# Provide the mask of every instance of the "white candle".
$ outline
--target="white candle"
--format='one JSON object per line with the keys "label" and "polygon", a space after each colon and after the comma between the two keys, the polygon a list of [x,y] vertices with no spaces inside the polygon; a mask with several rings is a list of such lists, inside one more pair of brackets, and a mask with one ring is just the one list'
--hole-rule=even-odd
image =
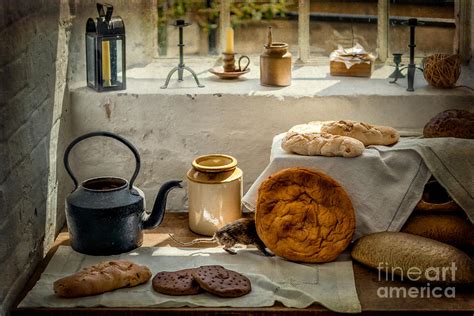
{"label": "white candle", "polygon": [[225,51],[223,52],[231,54],[234,53],[234,32],[232,28],[230,27],[228,27],[226,31],[226,40]]}

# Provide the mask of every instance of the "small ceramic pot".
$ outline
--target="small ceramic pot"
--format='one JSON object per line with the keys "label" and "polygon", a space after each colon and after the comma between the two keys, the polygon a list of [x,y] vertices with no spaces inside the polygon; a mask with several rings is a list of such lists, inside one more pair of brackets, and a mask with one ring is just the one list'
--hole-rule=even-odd
{"label": "small ceramic pot", "polygon": [[189,220],[189,226],[192,231],[202,235],[211,236],[219,229],[223,226],[242,217],[241,197],[243,188],[242,183],[242,170],[237,167],[237,160],[233,157],[226,155],[214,154],[197,157],[192,163],[192,168],[187,172],[188,186]]}
{"label": "small ceramic pot", "polygon": [[274,42],[270,44],[264,45],[265,49],[264,53],[260,57],[260,79],[261,85],[268,86],[287,86],[291,85],[291,54],[288,50],[288,44]]}

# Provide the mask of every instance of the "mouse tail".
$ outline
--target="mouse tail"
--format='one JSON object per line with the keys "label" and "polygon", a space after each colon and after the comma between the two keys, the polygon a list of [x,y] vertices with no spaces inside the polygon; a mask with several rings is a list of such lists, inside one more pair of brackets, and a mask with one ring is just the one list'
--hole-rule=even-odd
{"label": "mouse tail", "polygon": [[172,240],[179,244],[184,246],[188,246],[193,245],[197,243],[208,242],[216,242],[216,240],[214,237],[210,238],[202,238],[194,239],[193,241],[189,242],[183,242],[176,240],[173,234],[168,234]]}

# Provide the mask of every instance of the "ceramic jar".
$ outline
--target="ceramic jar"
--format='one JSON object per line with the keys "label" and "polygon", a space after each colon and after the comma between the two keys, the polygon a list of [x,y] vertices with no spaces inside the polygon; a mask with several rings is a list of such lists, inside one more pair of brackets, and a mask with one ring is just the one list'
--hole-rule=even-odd
{"label": "ceramic jar", "polygon": [[241,218],[242,214],[241,200],[243,187],[242,184],[242,170],[237,167],[237,160],[233,157],[226,155],[214,154],[197,157],[192,163],[192,168],[187,172],[188,186],[189,220],[189,226],[192,231],[202,235],[211,236],[220,228],[226,224]]}
{"label": "ceramic jar", "polygon": [[261,85],[268,86],[287,86],[291,85],[291,54],[288,50],[288,44],[279,42],[273,42],[268,44],[264,45],[265,50],[260,57],[260,79]]}

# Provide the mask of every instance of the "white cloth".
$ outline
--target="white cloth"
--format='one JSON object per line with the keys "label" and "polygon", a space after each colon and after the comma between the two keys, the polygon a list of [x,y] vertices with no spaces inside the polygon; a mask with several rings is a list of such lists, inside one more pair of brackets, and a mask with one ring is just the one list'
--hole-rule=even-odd
{"label": "white cloth", "polygon": [[[65,246],[60,246],[37,283],[19,305],[20,308],[35,307],[95,307],[99,306],[112,307],[179,307],[188,306],[225,307],[258,307],[273,306],[277,301],[288,307],[305,308],[316,302],[336,312],[360,312],[361,308],[356,291],[352,266],[349,255],[345,254],[339,261],[323,264],[299,264],[290,262],[277,257],[265,257],[256,250],[240,249],[236,255],[231,255],[218,248],[202,248],[142,247],[128,253],[115,256],[102,257],[82,255]],[[244,274],[251,280],[252,290],[249,294],[238,298],[220,298],[207,293],[185,296],[170,296],[158,293],[152,289],[151,281],[137,287],[120,289],[94,296],[67,299],[56,297],[53,290],[53,284],[55,280],[74,273],[85,267],[110,259],[125,259],[148,266],[154,275],[161,271],[174,271],[187,268],[217,264]]]}
{"label": "white cloth", "polygon": [[361,156],[353,158],[313,156],[303,156],[285,152],[280,146],[285,133],[274,137],[272,148],[270,162],[245,195],[243,199],[244,205],[250,210],[255,210],[259,187],[262,182],[275,172],[289,167],[305,167],[319,170],[329,175],[342,185],[351,199],[356,215],[356,228],[355,239],[368,234],[381,231],[399,231],[421,198],[424,186],[429,179],[431,174],[420,155],[413,149],[399,150],[390,149],[404,144],[405,140],[401,139],[399,143],[393,147],[381,146],[371,146],[365,149]]}
{"label": "white cloth", "polygon": [[424,162],[430,171],[440,184],[444,187],[455,202],[461,206],[468,216],[471,222],[474,223],[474,139],[448,138],[413,138],[404,140],[392,148],[391,147],[377,146],[377,149],[381,151],[400,151],[405,152],[409,150],[414,150],[423,158]]}

